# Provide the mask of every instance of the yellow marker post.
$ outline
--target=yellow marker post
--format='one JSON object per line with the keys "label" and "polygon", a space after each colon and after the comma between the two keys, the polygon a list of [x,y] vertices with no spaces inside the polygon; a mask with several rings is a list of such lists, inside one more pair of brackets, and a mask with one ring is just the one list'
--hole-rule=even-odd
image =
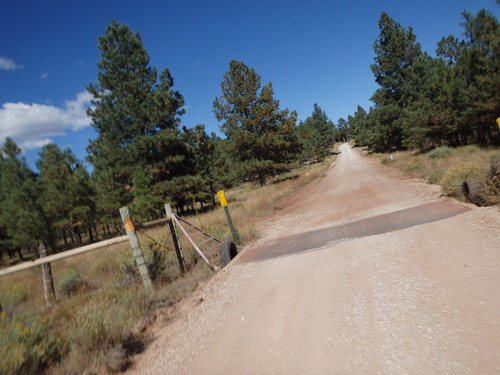
{"label": "yellow marker post", "polygon": [[220,203],[222,207],[227,207],[228,205],[227,200],[225,196],[225,192],[222,190],[221,190],[217,192]]}
{"label": "yellow marker post", "polygon": [[227,199],[223,190],[219,190],[217,194],[221,205],[224,209],[228,222],[230,228],[234,243],[238,245],[238,237],[232,222],[228,207]]}

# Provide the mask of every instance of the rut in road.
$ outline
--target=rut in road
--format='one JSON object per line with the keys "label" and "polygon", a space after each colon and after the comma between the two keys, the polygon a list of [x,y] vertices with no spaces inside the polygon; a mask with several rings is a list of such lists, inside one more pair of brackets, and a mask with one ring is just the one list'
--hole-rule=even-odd
{"label": "rut in road", "polygon": [[[500,220],[497,208],[474,209],[434,221],[326,245],[316,251],[301,251],[289,256],[273,257],[257,262],[235,262],[217,275],[189,300],[178,306],[179,318],[159,329],[148,349],[137,361],[129,374],[447,374],[491,374],[500,372],[500,233]],[[439,194],[434,187],[402,179],[399,173],[362,157],[347,145],[343,145],[337,161],[323,178],[281,203],[283,209],[262,223],[263,238],[239,256],[242,261],[256,249],[271,245],[279,249],[281,237],[294,239],[287,246],[300,242],[300,249],[307,248],[307,241],[316,242],[315,236],[301,234],[345,226],[404,210],[439,202]]]}

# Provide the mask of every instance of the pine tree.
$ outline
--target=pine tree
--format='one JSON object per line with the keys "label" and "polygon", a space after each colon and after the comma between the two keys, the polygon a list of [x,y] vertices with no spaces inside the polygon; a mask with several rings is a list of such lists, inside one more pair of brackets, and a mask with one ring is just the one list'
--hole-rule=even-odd
{"label": "pine tree", "polygon": [[359,146],[364,146],[368,145],[369,132],[369,128],[367,118],[367,113],[362,107],[358,105],[356,111],[353,116],[348,116],[349,131],[352,138],[356,141]]}
{"label": "pine tree", "polygon": [[[204,181],[204,185],[203,189],[208,193],[206,197],[215,206],[216,180],[216,175],[214,171],[214,167],[215,145],[212,140],[205,131],[205,127],[202,123],[191,129],[183,128],[183,132],[187,143],[189,144],[193,151],[197,171]],[[202,203],[206,203],[203,200]]]}
{"label": "pine tree", "polygon": [[417,148],[421,150],[427,150],[442,145],[455,145],[459,129],[457,121],[459,110],[453,94],[456,85],[453,70],[443,59],[432,58],[425,53],[416,59],[410,75],[405,83],[405,99],[408,103],[402,123],[403,135],[403,146],[410,148]]}
{"label": "pine tree", "polygon": [[329,119],[324,111],[316,104],[314,104],[313,113],[304,121],[299,123],[297,130],[298,137],[303,147],[303,154],[305,158],[311,160],[316,159],[321,161],[329,154],[335,140],[335,128],[333,122]]}
{"label": "pine tree", "polygon": [[467,124],[472,125],[473,141],[477,143],[491,143],[494,136],[498,134],[495,120],[500,112],[500,24],[492,13],[484,9],[474,16],[468,12],[463,12],[464,21],[463,23],[465,39],[462,45],[461,53],[456,65],[459,72],[466,73],[464,77],[468,85],[467,89],[470,100],[467,112],[465,116]]}
{"label": "pine tree", "polygon": [[349,127],[348,120],[347,122],[344,118],[340,118],[337,122],[336,129],[336,140],[339,142],[347,142],[349,139]]}
{"label": "pine tree", "polygon": [[[94,195],[90,187],[88,172],[69,149],[62,151],[56,144],[49,144],[42,149],[37,165],[40,172],[39,181],[41,190],[42,206],[46,216],[52,227],[58,230],[57,238],[62,238],[67,246],[67,236],[71,236],[77,244],[82,244],[82,231],[87,231],[92,239],[95,212]],[[54,241],[57,233],[52,233]]]}
{"label": "pine tree", "polygon": [[[88,146],[89,160],[94,168],[92,176],[93,185],[97,192],[99,209],[103,219],[107,222],[118,221],[117,211],[120,206],[136,202],[142,214],[149,215],[153,207],[161,209],[160,205],[171,192],[171,180],[195,172],[187,146],[180,136],[178,127],[183,110],[184,101],[180,93],[172,89],[173,79],[168,69],[163,70],[158,80],[156,68],[149,66],[149,57],[143,45],[139,34],[131,32],[128,26],[113,22],[107,28],[105,36],[99,38],[99,47],[102,53],[98,66],[98,84],[90,84],[87,89],[94,97],[94,107],[87,111],[99,136]],[[149,188],[151,193],[143,194]]]}
{"label": "pine tree", "polygon": [[39,201],[40,192],[35,173],[30,169],[24,158],[19,158],[21,151],[15,142],[11,139],[7,138],[1,150],[3,157],[0,179],[0,221],[6,234],[8,246],[18,250],[20,257],[22,258],[21,248],[32,248],[37,245],[41,241],[47,241],[46,222]]}
{"label": "pine tree", "polygon": [[[3,255],[6,251],[9,255],[9,257],[12,257],[12,249],[10,245],[7,233],[6,224],[2,215],[0,211],[0,264],[3,260]],[[0,152],[0,207],[4,199],[2,190],[1,185],[2,187],[2,176],[5,172],[4,171],[4,165],[5,161],[2,152]]]}
{"label": "pine tree", "polygon": [[250,180],[257,180],[263,186],[268,178],[288,169],[290,162],[294,160],[300,151],[299,144],[295,133],[296,113],[279,109],[279,102],[273,98],[274,93],[270,82],[261,89],[260,75],[243,63],[233,60],[221,84],[222,95],[214,100],[214,112],[218,121],[223,121],[221,129],[227,137],[229,147],[228,152],[236,163],[240,174]]}
{"label": "pine tree", "polygon": [[421,55],[421,47],[416,41],[416,37],[413,33],[412,28],[406,29],[392,19],[385,11],[381,16],[379,21],[380,35],[374,44],[375,58],[376,63],[371,65],[377,83],[381,86],[371,98],[375,104],[375,111],[374,116],[377,120],[372,136],[374,142],[373,147],[380,151],[386,151],[397,148],[402,148],[402,118],[404,114],[404,109],[408,103],[404,95],[404,86],[416,58]]}

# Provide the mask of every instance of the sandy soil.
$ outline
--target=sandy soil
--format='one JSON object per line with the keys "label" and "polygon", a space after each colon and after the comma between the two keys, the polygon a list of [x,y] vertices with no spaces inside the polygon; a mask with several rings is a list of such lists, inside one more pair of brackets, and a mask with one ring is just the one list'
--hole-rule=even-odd
{"label": "sandy soil", "polygon": [[[480,208],[470,206],[472,210],[446,219],[383,234],[343,241],[322,248],[255,262],[235,261],[178,307],[176,319],[156,325],[152,341],[145,352],[139,356],[128,374],[500,374],[500,215],[498,207]],[[352,222],[440,200],[439,188],[403,178],[398,172],[362,157],[347,145],[342,145],[340,155],[324,177],[280,203],[281,210],[261,223],[262,238],[243,253],[252,252],[266,242],[290,235]]]}

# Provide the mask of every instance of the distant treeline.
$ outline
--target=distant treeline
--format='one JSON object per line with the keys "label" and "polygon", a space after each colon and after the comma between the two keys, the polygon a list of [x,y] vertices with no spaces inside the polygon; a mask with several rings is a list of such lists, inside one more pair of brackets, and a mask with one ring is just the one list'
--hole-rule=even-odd
{"label": "distant treeline", "polygon": [[350,135],[360,143],[380,152],[413,148],[428,150],[438,146],[461,146],[473,143],[485,145],[499,144],[499,131],[496,119],[500,117],[500,29],[496,17],[488,10],[481,10],[475,16],[468,12],[463,12],[463,40],[451,36],[445,37],[438,43],[435,58],[423,52],[411,28],[406,29],[383,12],[379,20],[380,34],[374,44],[375,62],[371,68],[380,87],[372,96],[374,107],[367,112],[359,106],[354,116],[348,118]]}
{"label": "distant treeline", "polygon": [[99,40],[101,58],[97,64],[97,81],[86,88],[94,97],[88,112],[98,136],[87,145],[88,157],[82,162],[68,149],[62,150],[55,144],[46,145],[40,153],[36,172],[30,169],[13,139],[6,139],[0,153],[0,254],[32,249],[42,240],[52,252],[113,235],[121,230],[119,207],[129,205],[138,221],[159,218],[164,202],[171,202],[179,212],[194,208],[214,205],[215,191],[248,181],[263,184],[273,177],[303,162],[321,161],[328,155],[335,141],[352,139],[377,151],[411,148],[429,149],[439,145],[491,144],[499,139],[495,119],[500,116],[500,71],[498,62],[500,43],[498,22],[492,14],[484,10],[476,16],[464,12],[464,40],[448,37],[439,42],[438,57],[433,58],[422,52],[411,29],[407,30],[383,13],[380,19],[380,35],[374,45],[377,61],[371,68],[380,87],[373,96],[374,107],[367,112],[359,106],[353,116],[333,122],[316,103],[309,118],[297,124],[297,112],[279,108],[271,83],[262,86],[260,76],[243,62],[231,61],[221,83],[222,94],[213,101],[214,112],[225,138],[206,133],[202,124],[189,128],[181,125],[184,103],[183,96],[173,88],[174,82],[168,68],[159,73],[151,66],[140,36],[121,23],[112,22]]}

